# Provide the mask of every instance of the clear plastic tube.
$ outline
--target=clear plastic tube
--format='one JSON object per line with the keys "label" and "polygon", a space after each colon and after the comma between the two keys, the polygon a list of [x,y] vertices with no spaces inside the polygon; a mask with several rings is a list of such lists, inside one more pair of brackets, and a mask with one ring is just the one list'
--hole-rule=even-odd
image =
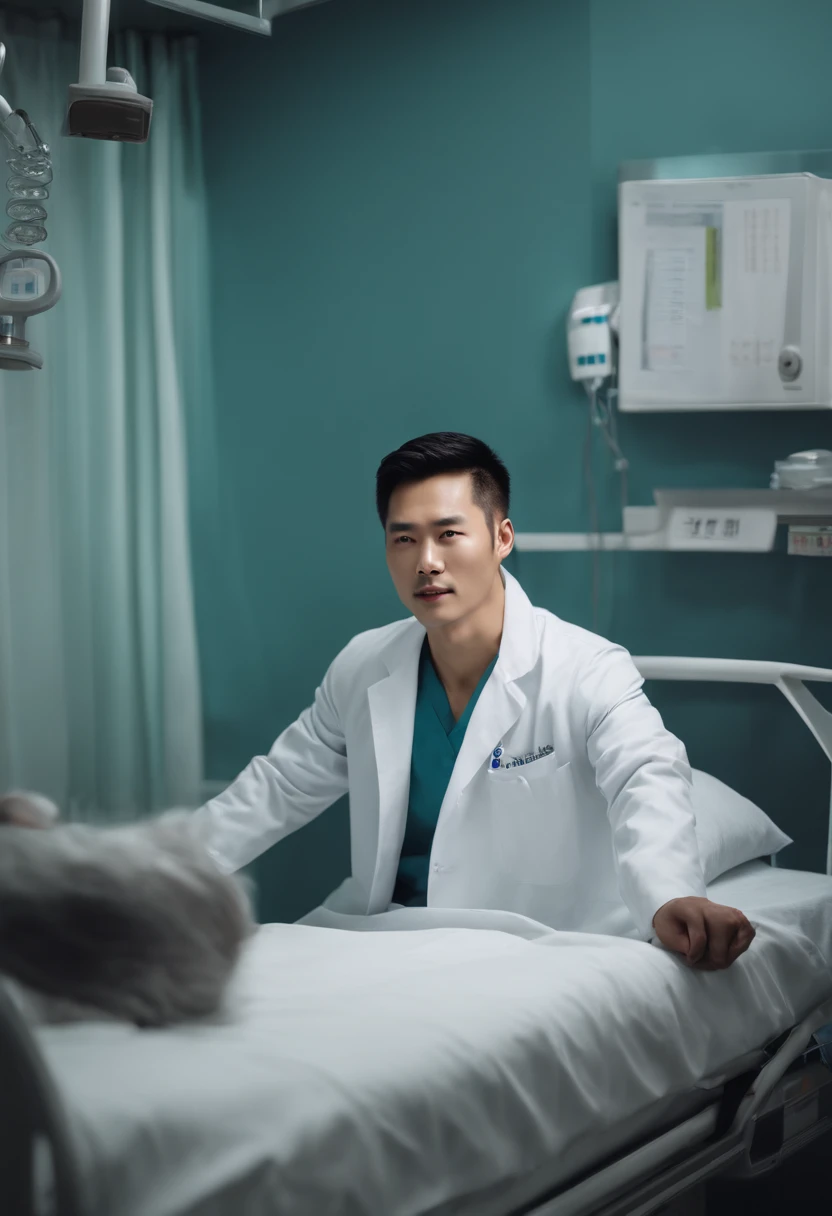
{"label": "clear plastic tube", "polygon": [[12,111],[0,125],[8,153],[6,162],[13,174],[5,183],[10,196],[5,212],[10,221],[0,238],[0,242],[10,250],[32,247],[44,241],[48,235],[45,225],[47,214],[45,205],[53,177],[50,149],[41,139],[25,110]]}
{"label": "clear plastic tube", "polygon": [[[620,502],[623,528],[624,513],[629,503],[628,480],[629,463],[619,445],[615,415],[611,400],[600,395],[603,381],[600,377],[594,380],[584,382],[589,402],[588,428],[584,452],[584,460],[590,509],[593,542],[592,599],[593,629],[598,633],[601,593],[601,574],[600,557],[603,541],[599,520],[599,507],[593,471],[592,457],[594,429],[599,429],[603,439],[614,460],[614,467],[620,478]],[[618,554],[612,552],[613,568]]]}

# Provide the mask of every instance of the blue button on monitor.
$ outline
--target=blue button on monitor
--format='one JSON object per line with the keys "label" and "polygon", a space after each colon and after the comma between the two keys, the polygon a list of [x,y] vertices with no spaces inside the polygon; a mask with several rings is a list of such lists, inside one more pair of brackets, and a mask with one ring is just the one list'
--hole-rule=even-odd
{"label": "blue button on monitor", "polygon": [[593,355],[589,355],[586,360],[589,365],[593,365],[596,361],[596,357]]}
{"label": "blue button on monitor", "polygon": [[606,362],[606,358],[605,354],[599,354],[597,357],[597,361],[602,364]]}
{"label": "blue button on monitor", "polygon": [[578,366],[582,366],[586,365],[587,360],[586,356],[580,355],[582,356],[578,356]]}

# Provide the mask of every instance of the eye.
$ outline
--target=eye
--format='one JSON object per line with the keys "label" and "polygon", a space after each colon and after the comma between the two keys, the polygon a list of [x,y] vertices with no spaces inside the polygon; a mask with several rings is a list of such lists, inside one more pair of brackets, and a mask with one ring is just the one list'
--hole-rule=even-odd
{"label": "eye", "polygon": [[458,535],[461,533],[451,530],[446,530],[441,536],[451,536]]}
{"label": "eye", "polygon": [[404,542],[409,542],[411,538],[405,535],[400,535],[394,539],[394,544],[400,544]]}

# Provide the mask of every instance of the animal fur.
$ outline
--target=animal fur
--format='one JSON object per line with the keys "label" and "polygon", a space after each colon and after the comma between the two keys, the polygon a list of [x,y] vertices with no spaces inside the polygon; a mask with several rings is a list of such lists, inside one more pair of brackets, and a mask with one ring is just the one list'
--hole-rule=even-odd
{"label": "animal fur", "polygon": [[128,825],[103,828],[77,824],[50,826],[49,804],[39,806],[26,794],[0,799],[0,971],[28,990],[30,1008],[40,1020],[61,1021],[97,1015],[157,1027],[217,1013],[244,944],[254,927],[247,891],[238,878],[221,874],[201,843],[190,812],[175,812]]}
{"label": "animal fur", "polygon": [[11,791],[0,798],[0,825],[12,825],[25,827],[42,828],[52,827],[59,817],[59,810],[55,804],[41,795],[27,791]]}

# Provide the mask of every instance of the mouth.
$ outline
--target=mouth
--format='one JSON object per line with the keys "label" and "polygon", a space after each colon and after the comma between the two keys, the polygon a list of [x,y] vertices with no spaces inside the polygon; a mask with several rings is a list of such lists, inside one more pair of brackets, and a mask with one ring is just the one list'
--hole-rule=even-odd
{"label": "mouth", "polygon": [[427,589],[415,593],[416,597],[427,602],[435,602],[453,593],[447,589]]}

